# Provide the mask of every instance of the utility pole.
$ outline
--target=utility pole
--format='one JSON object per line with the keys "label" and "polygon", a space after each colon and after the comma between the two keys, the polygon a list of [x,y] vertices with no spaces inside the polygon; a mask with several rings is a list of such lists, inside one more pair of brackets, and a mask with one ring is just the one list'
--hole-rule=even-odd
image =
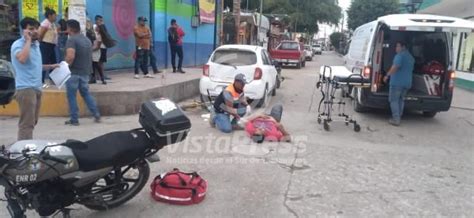
{"label": "utility pole", "polygon": [[[257,37],[260,38],[261,32],[262,25],[261,27],[262,21],[263,5],[263,0],[260,0],[260,13],[259,17],[260,16],[259,20],[258,33]],[[261,47],[262,45],[263,47],[263,41],[260,41],[263,39],[259,39]]]}
{"label": "utility pole", "polygon": [[339,32],[343,33],[344,24],[344,20],[345,16],[344,17],[345,13],[343,9],[342,14],[342,18],[341,31]]}
{"label": "utility pole", "polygon": [[[294,31],[296,34],[297,30],[298,16],[296,16],[295,21],[295,25],[293,33]],[[297,8],[296,8],[298,12],[299,8],[299,0],[297,0]]]}
{"label": "utility pole", "polygon": [[238,44],[240,32],[240,7],[241,1],[239,0],[233,0],[233,10],[235,21],[236,30],[235,39],[235,44]]}

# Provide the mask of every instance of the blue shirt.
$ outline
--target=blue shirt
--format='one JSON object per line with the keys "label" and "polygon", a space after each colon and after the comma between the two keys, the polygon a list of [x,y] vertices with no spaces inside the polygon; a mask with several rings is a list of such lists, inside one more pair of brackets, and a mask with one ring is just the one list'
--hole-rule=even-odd
{"label": "blue shirt", "polygon": [[397,66],[398,70],[390,77],[390,86],[395,86],[407,88],[411,88],[412,84],[412,81],[414,65],[415,61],[413,57],[407,50],[403,50],[394,57],[393,65]]}
{"label": "blue shirt", "polygon": [[29,56],[24,64],[20,63],[16,57],[16,56],[23,48],[27,41],[22,37],[14,42],[11,47],[12,64],[15,71],[15,82],[17,90],[32,88],[41,91],[42,87],[42,58],[38,41],[32,42],[31,45]]}

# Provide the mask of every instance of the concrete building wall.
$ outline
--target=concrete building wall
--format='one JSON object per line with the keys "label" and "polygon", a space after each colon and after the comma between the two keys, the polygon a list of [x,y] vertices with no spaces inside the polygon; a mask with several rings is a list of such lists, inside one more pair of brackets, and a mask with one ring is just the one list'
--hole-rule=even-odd
{"label": "concrete building wall", "polygon": [[[108,61],[106,64],[106,69],[117,69],[130,68],[134,66],[135,40],[133,34],[133,28],[136,23],[138,16],[144,16],[148,18],[153,34],[154,50],[158,60],[159,68],[170,67],[170,51],[167,39],[167,29],[172,18],[174,18],[187,34],[184,38],[184,60],[183,65],[187,67],[201,65],[205,63],[212,52],[214,47],[214,24],[208,24],[204,23],[200,24],[196,27],[191,26],[192,17],[198,14],[199,9],[198,4],[199,0],[86,0],[86,6],[87,16],[93,23],[95,15],[102,15],[108,31],[113,38],[118,41],[116,46],[108,50]],[[40,21],[44,19],[43,12],[43,0],[37,0],[38,4],[38,17]],[[58,21],[62,16],[62,12],[67,5],[62,5],[65,0],[57,0],[58,4]],[[221,0],[215,0],[219,4]],[[22,0],[19,0],[21,5]]]}
{"label": "concrete building wall", "polygon": [[198,9],[197,0],[184,0],[180,1],[172,0],[155,0],[153,12],[154,20],[154,27],[153,31],[155,43],[155,51],[158,57],[166,57],[159,60],[160,66],[166,66],[171,67],[170,62],[171,57],[168,42],[167,28],[169,28],[171,19],[176,19],[179,26],[180,25],[186,34],[183,41],[184,59],[183,66],[192,66],[201,65],[207,62],[208,57],[212,53],[214,45],[214,24],[209,24],[203,23],[196,27],[192,27],[192,17],[198,14]]}

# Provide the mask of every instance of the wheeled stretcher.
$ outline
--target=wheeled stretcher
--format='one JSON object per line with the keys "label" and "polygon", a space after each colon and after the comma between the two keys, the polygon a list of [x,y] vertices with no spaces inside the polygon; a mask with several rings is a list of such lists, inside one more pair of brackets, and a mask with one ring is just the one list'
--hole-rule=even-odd
{"label": "wheeled stretcher", "polygon": [[[323,124],[324,130],[329,131],[331,122],[338,121],[344,122],[346,126],[353,125],[354,131],[358,132],[362,129],[353,117],[351,112],[350,116],[346,111],[345,108],[353,98],[351,94],[354,87],[370,87],[370,80],[364,77],[359,73],[354,73],[348,70],[343,66],[322,66],[320,69],[319,80],[315,87],[321,91],[322,96],[318,106],[318,116],[317,120],[319,124]],[[337,105],[337,109],[333,108]]]}

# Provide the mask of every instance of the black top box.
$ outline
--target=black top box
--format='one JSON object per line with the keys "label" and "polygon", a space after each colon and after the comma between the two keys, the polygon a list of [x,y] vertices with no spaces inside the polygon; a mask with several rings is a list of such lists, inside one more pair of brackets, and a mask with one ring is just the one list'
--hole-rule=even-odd
{"label": "black top box", "polygon": [[142,104],[139,115],[139,122],[145,130],[160,148],[166,145],[177,143],[185,139],[191,127],[191,123],[188,117],[183,112],[180,107],[170,100],[165,98],[160,98],[162,99],[148,101]]}

